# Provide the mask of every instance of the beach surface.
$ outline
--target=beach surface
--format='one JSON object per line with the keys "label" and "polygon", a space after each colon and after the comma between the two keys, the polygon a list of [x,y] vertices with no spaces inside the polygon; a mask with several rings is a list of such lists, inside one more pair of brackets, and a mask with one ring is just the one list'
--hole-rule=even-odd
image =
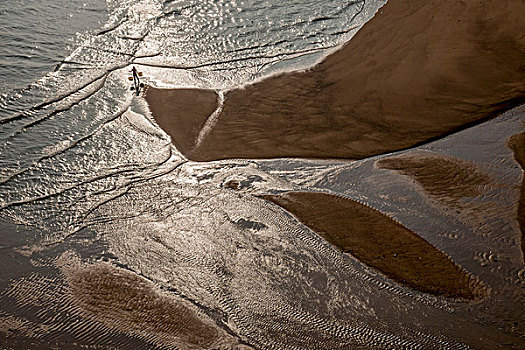
{"label": "beach surface", "polygon": [[199,133],[204,126],[208,118],[218,106],[218,101],[215,92],[206,90],[183,89],[175,90],[157,89],[147,88],[147,96],[151,111],[160,127],[165,130],[169,130],[172,141],[179,150],[187,152],[193,148],[198,138]]}
{"label": "beach surface", "polygon": [[[519,224],[522,235],[521,238],[521,246],[524,263],[525,261],[525,176],[522,180],[520,194],[520,198],[518,206],[517,216],[517,220]],[[513,136],[509,141],[509,147],[513,150],[515,159],[520,165],[523,170],[525,170],[525,133],[521,133]]]}
{"label": "beach surface", "polygon": [[[88,32],[79,31],[74,42],[64,41],[43,50],[54,58],[47,74],[27,87],[0,94],[0,344],[6,349],[293,349],[316,350],[357,349],[525,349],[524,305],[525,269],[523,257],[525,222],[525,103],[498,115],[523,97],[523,2],[425,1],[387,0],[347,1],[332,0],[250,1],[141,1],[101,3],[106,20]],[[28,51],[36,37],[53,44],[57,27],[34,21],[12,39],[28,59],[21,62],[16,50],[7,49],[6,69],[21,78],[20,62],[42,63],[41,56]],[[129,72],[133,66],[142,71],[145,84],[187,88],[165,89],[150,87],[144,95],[130,90]],[[6,0],[4,21],[8,27],[27,22],[18,0]],[[68,19],[76,11],[62,0],[48,0],[54,11]],[[375,15],[345,46],[324,51],[344,38]],[[300,73],[296,64],[314,63],[318,64]],[[269,76],[281,66],[289,72]],[[62,57],[58,46],[72,54]],[[367,156],[402,148],[399,152]],[[269,61],[278,63],[263,72]]]}
{"label": "beach surface", "polygon": [[199,89],[174,90],[149,88],[146,94],[153,116],[185,156],[192,160],[203,161],[232,158],[305,157],[312,158],[341,158],[356,159],[410,147],[438,138],[485,120],[523,101],[525,88],[525,72],[523,61],[525,50],[525,22],[521,15],[525,10],[525,2],[514,0],[481,2],[470,0],[461,2],[451,1],[439,2],[397,0],[389,2],[341,49],[310,70],[277,75],[256,83],[226,92],[223,108],[197,146],[196,131],[203,126],[203,115],[216,109],[216,99]]}
{"label": "beach surface", "polygon": [[421,291],[438,295],[468,299],[476,299],[483,295],[483,287],[463,269],[457,265],[445,254],[399,223],[378,211],[360,203],[346,198],[324,193],[306,192],[289,192],[283,194],[262,196],[266,199],[284,208],[329,242],[346,253],[350,253],[368,265],[377,269],[392,279]]}

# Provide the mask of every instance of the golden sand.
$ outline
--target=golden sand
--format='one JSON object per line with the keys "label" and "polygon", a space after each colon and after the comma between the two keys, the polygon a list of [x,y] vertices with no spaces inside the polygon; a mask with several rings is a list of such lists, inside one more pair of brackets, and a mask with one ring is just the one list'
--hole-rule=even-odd
{"label": "golden sand", "polygon": [[279,205],[292,214],[300,221],[329,242],[343,251],[351,254],[366,264],[380,271],[398,282],[427,293],[470,299],[475,299],[482,296],[483,290],[478,282],[462,268],[457,265],[446,255],[410,230],[378,211],[352,200],[324,193],[302,192],[289,192],[278,195],[265,195],[264,198]]}
{"label": "golden sand", "polygon": [[474,164],[470,162],[451,157],[419,153],[412,153],[401,156],[382,159],[376,162],[376,165],[381,168],[393,170],[410,177],[419,183],[422,187],[424,191],[442,203],[456,208],[461,206],[461,200],[466,197],[476,197],[482,194],[484,186],[491,183],[492,179]]}
{"label": "golden sand", "polygon": [[68,281],[73,297],[83,310],[125,333],[141,335],[147,340],[161,344],[171,344],[170,339],[179,339],[180,344],[185,344],[189,348],[207,348],[214,345],[221,334],[215,326],[203,322],[193,310],[158,291],[153,284],[130,272],[113,267],[108,264],[96,264],[67,270]]}
{"label": "golden sand", "polygon": [[214,127],[197,149],[191,150],[187,145],[194,145],[196,132],[202,125],[201,114],[215,109],[214,91],[203,100],[203,90],[184,90],[184,99],[178,99],[182,105],[166,100],[167,105],[159,107],[154,95],[171,94],[170,90],[149,89],[146,96],[155,117],[185,155],[193,160],[203,161],[232,158],[302,157],[323,158],[359,158],[409,147],[437,138],[487,118],[524,101],[525,77],[523,62],[525,55],[525,2],[518,0],[457,1],[391,0],[344,47],[308,71],[282,74],[245,87],[228,91],[225,95],[224,107]]}

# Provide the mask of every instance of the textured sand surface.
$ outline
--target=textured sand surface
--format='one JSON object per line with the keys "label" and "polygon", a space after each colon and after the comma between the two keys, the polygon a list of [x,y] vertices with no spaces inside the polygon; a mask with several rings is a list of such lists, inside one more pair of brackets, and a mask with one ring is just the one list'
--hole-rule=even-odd
{"label": "textured sand surface", "polygon": [[289,192],[281,195],[267,195],[262,197],[281,206],[329,242],[345,252],[349,252],[360,260],[382,272],[392,279],[424,292],[471,299],[481,296],[482,290],[478,282],[443,253],[402,225],[376,210],[349,199],[324,193],[302,192]]}
{"label": "textured sand surface", "polygon": [[111,325],[116,326],[125,332],[137,332],[143,335],[146,339],[150,338],[154,342],[158,339],[168,343],[173,338],[177,338],[189,348],[204,348],[212,346],[219,336],[218,330],[212,325],[201,321],[194,311],[183,304],[179,304],[154,288],[153,284],[129,272],[116,269],[110,265],[99,264],[92,267],[67,271],[68,281],[72,294],[84,310]]}
{"label": "textured sand surface", "polygon": [[[513,150],[516,161],[520,164],[521,168],[525,171],[525,133],[521,133],[514,136],[509,140],[509,147]],[[521,242],[521,247],[524,260],[525,262],[525,177],[522,181],[520,199],[518,207],[517,219],[522,233]]]}
{"label": "textured sand surface", "polygon": [[309,71],[284,74],[226,93],[224,107],[211,131],[195,150],[184,147],[195,142],[195,133],[180,133],[178,125],[190,122],[205,109],[214,110],[215,102],[210,97],[206,109],[202,104],[202,90],[186,90],[184,105],[187,114],[172,113],[180,106],[172,105],[159,113],[151,94],[161,94],[152,88],[146,96],[156,119],[177,118],[164,128],[172,137],[175,144],[183,146],[182,151],[190,159],[203,161],[228,158],[262,158],[288,156],[321,158],[328,157],[359,158],[412,146],[447,134],[494,115],[524,100],[525,72],[523,61],[525,53],[525,3],[519,0],[465,1],[423,1],[394,0],[387,3],[343,48]]}
{"label": "textured sand surface", "polygon": [[381,159],[375,164],[381,168],[394,170],[415,180],[422,186],[423,190],[438,201],[454,208],[461,207],[461,202],[464,197],[476,197],[482,194],[484,186],[491,183],[491,178],[476,167],[475,164],[462,160],[450,157],[422,154],[410,154],[405,156]]}
{"label": "textured sand surface", "polygon": [[206,121],[209,115],[211,115],[217,107],[217,96],[214,91],[187,89],[156,89],[148,87],[146,93],[147,99],[149,103],[150,109],[158,125],[169,133],[175,146],[183,153],[189,152],[195,144],[199,133]]}

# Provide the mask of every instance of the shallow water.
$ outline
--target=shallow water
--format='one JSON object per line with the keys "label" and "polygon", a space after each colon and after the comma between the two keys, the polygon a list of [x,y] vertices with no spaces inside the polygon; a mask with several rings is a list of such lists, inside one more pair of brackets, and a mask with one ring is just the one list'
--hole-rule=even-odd
{"label": "shallow water", "polygon": [[0,40],[1,44],[0,53],[0,93],[17,88],[23,88],[53,70],[57,64],[70,53],[79,38],[85,31],[96,30],[107,20],[108,12],[106,2],[102,0],[89,1],[41,0],[29,1],[5,0],[0,3]]}
{"label": "shallow water", "polygon": [[[185,86],[227,89],[282,70],[305,68],[351,36],[384,3],[380,1],[253,1],[143,1],[73,2],[17,2],[18,10],[0,4],[1,28],[19,28],[21,20],[31,19],[39,48],[33,50],[20,31],[6,30],[10,44],[1,50],[5,80],[0,98],[0,226],[2,258],[0,284],[0,333],[7,347],[56,346],[62,348],[99,345],[116,348],[259,348],[263,349],[410,348],[440,348],[493,347],[492,338],[519,348],[523,322],[515,324],[520,312],[504,300],[522,300],[523,273],[519,269],[519,252],[512,247],[518,228],[509,216],[517,202],[516,193],[505,189],[519,183],[521,174],[504,143],[524,118],[521,110],[421,149],[476,161],[502,182],[483,201],[495,201],[504,215],[483,225],[483,232],[459,215],[447,213],[399,176],[374,167],[375,158],[358,162],[291,160],[235,160],[205,163],[188,162],[171,144],[168,136],[153,122],[143,98],[130,92],[127,78],[132,64],[144,72],[144,82],[162,86]],[[254,195],[293,189],[329,191],[356,199],[394,217],[447,254],[491,287],[494,296],[477,305],[421,294],[394,282],[328,244],[288,214]],[[204,338],[164,321],[164,317],[182,317],[175,310],[191,310],[198,324],[214,335]],[[130,287],[121,291],[102,275],[110,274]],[[468,335],[478,331],[488,335],[486,344]],[[121,301],[124,293],[135,295],[129,308]],[[14,59],[8,55],[26,55],[31,64]],[[55,20],[40,23],[35,19],[47,15]],[[238,191],[227,186],[231,180],[239,182]],[[476,136],[480,134],[488,135],[482,144]],[[431,236],[432,231],[450,236]]]}

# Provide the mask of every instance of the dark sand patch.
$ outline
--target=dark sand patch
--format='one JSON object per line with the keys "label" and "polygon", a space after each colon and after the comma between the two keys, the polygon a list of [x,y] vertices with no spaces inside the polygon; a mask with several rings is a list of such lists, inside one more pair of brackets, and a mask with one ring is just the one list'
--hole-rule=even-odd
{"label": "dark sand patch", "polygon": [[525,168],[525,132],[512,136],[509,140],[508,144],[511,149],[514,153],[514,156],[516,160],[524,170]]}
{"label": "dark sand patch", "polygon": [[485,186],[492,183],[491,177],[483,172],[473,163],[455,158],[443,156],[418,153],[383,159],[376,162],[377,167],[393,170],[410,177],[419,183],[428,194],[444,204],[456,208],[460,208],[462,199],[466,197],[474,198],[483,194]]}
{"label": "dark sand patch", "polygon": [[[110,327],[115,327],[126,334],[136,334],[159,345],[172,346],[184,344],[185,348],[212,348],[220,337],[221,333],[216,326],[203,322],[195,312],[187,306],[162,293],[150,282],[128,271],[116,268],[108,264],[87,265],[89,266],[68,267],[64,269],[72,296],[88,314],[105,323]],[[177,343],[173,343],[174,339],[178,339]]]}
{"label": "dark sand patch", "polygon": [[450,258],[410,230],[376,210],[349,199],[323,193],[301,192],[290,192],[279,195],[266,195],[262,197],[279,205],[291,213],[299,220],[329,242],[342,250],[351,254],[368,265],[377,269],[392,279],[424,292],[452,297],[475,299],[482,296],[482,289],[479,283],[463,269],[452,262]]}
{"label": "dark sand patch", "polygon": [[[341,49],[308,71],[283,74],[246,87],[228,91],[225,95],[224,107],[214,127],[195,150],[188,151],[188,145],[194,144],[197,126],[187,124],[182,128],[194,130],[187,133],[177,131],[189,120],[186,113],[171,113],[181,107],[176,104],[156,106],[157,102],[147,96],[155,119],[169,121],[169,125],[159,121],[188,158],[201,161],[234,158],[306,157],[321,158],[360,158],[409,147],[440,137],[487,118],[524,101],[525,81],[525,35],[525,2],[518,0],[457,1],[391,0]],[[202,90],[184,90],[186,100],[181,102],[188,113],[198,115],[214,106],[213,101],[205,108],[201,105]]]}
{"label": "dark sand patch", "polygon": [[249,345],[242,344],[239,339],[218,326],[216,322],[189,301],[162,290],[151,282],[131,272],[107,263],[82,263],[74,253],[65,252],[52,265],[59,268],[62,274],[56,274],[47,263],[39,264],[38,268],[11,281],[8,287],[0,293],[0,300],[4,303],[0,315],[0,343],[10,349],[151,349],[251,349]]}
{"label": "dark sand patch", "polygon": [[[510,138],[508,144],[514,153],[515,160],[521,165],[523,171],[525,171],[525,131],[524,133],[518,134]],[[525,174],[522,180],[520,198],[518,206],[517,218],[520,228],[522,234],[521,241],[521,246],[524,263],[525,261]]]}
{"label": "dark sand patch", "polygon": [[200,131],[203,127],[208,117],[215,111],[218,106],[218,95],[213,91],[209,90],[187,89],[159,89],[148,87],[145,93],[145,97],[150,107],[151,112],[159,126],[168,133],[179,151],[184,154],[188,154],[194,146]]}
{"label": "dark sand patch", "polygon": [[20,317],[10,315],[0,314],[0,337],[14,337],[35,338],[47,332],[42,325],[40,328],[36,326],[30,322]]}

